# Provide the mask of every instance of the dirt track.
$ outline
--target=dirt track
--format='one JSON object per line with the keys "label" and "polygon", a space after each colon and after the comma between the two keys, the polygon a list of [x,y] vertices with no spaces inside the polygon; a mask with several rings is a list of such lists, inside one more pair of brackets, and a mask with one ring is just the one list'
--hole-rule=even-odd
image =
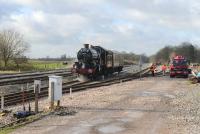
{"label": "dirt track", "polygon": [[73,116],[57,116],[53,115],[36,122],[29,124],[24,127],[20,128],[12,133],[19,134],[30,134],[32,133],[37,134],[41,133],[48,134],[116,134],[152,134],[161,133],[165,134],[178,133],[188,133],[186,127],[179,123],[178,116],[176,116],[176,109],[177,109],[173,103],[178,93],[185,92],[191,87],[187,80],[183,79],[171,79],[167,77],[157,77],[155,78],[145,78],[141,80],[136,80],[107,87],[103,87],[97,88],[82,92],[76,93],[74,94],[72,99],[69,98],[69,95],[64,96],[63,100],[61,101],[63,106],[70,107],[76,107],[78,112],[78,113]]}

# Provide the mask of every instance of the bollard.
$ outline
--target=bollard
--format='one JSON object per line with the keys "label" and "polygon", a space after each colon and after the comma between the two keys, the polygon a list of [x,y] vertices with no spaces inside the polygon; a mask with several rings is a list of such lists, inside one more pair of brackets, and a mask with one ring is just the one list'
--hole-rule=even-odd
{"label": "bollard", "polygon": [[72,88],[70,88],[70,97],[72,94]]}
{"label": "bollard", "polygon": [[4,95],[1,95],[1,108],[3,111],[4,107]]}
{"label": "bollard", "polygon": [[72,100],[72,88],[70,88],[70,97]]}

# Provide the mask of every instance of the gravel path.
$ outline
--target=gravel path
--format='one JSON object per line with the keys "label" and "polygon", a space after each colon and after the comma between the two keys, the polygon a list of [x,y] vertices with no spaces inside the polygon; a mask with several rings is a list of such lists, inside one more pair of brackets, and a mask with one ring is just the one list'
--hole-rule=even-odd
{"label": "gravel path", "polygon": [[[70,97],[69,95],[65,95],[61,101],[61,105],[70,108],[76,109],[77,113],[71,116],[60,116],[52,115],[23,127],[16,130],[13,134],[36,134],[40,133],[49,134],[120,134],[135,134],[133,133],[142,134],[144,133],[149,134],[164,133],[168,134],[175,133],[198,133],[198,128],[191,132],[190,127],[195,125],[192,123],[184,123],[186,113],[179,111],[184,109],[185,104],[190,98],[188,94],[195,89],[198,93],[199,86],[189,84],[188,80],[182,79],[171,79],[167,77],[157,77],[155,78],[145,78],[141,80],[136,80],[105,87],[96,88],[85,91],[75,93]],[[48,102],[46,98],[42,101],[40,101],[40,108],[41,110],[48,106]]]}

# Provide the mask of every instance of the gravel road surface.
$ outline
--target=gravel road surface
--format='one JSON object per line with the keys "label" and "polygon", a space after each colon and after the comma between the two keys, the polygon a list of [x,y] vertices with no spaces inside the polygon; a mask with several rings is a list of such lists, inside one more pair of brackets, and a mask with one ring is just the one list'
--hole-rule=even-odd
{"label": "gravel road surface", "polygon": [[[13,132],[13,134],[83,134],[158,134],[185,133],[189,133],[187,127],[190,127],[189,123],[186,128],[181,122],[182,116],[177,114],[178,104],[177,96],[182,93],[185,93],[193,87],[186,79],[179,78],[171,79],[167,76],[163,77],[154,77],[144,78],[140,80],[135,80],[110,86],[91,89],[84,91],[75,93],[70,97],[69,95],[65,95],[61,101],[61,105],[66,107],[75,109],[78,112],[74,115],[66,116],[51,115],[40,120],[20,128]],[[45,106],[49,103],[45,101],[39,104]]]}

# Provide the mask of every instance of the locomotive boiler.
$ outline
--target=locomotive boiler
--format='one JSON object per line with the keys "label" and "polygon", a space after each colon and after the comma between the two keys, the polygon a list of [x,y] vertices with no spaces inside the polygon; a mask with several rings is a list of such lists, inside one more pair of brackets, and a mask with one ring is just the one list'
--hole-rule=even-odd
{"label": "locomotive boiler", "polygon": [[93,46],[88,44],[84,44],[84,48],[82,48],[78,51],[77,56],[77,62],[74,63],[73,67],[72,72],[76,73],[81,77],[92,79],[94,79],[102,75],[106,76],[115,72],[119,72],[118,73],[122,71],[124,62],[123,60],[123,56],[119,54],[119,53],[104,49],[103,47],[99,46]]}

